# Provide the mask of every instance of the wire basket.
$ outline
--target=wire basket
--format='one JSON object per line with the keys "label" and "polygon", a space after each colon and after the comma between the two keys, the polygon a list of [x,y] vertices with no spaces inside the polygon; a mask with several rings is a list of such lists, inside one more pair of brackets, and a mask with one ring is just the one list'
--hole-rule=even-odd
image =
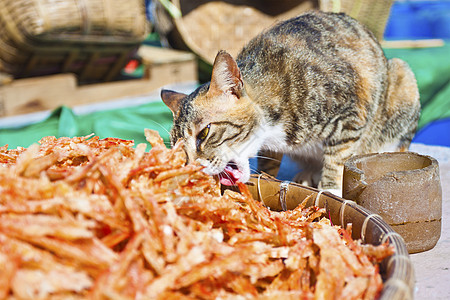
{"label": "wire basket", "polygon": [[320,9],[324,11],[343,12],[365,24],[374,34],[377,39],[381,41],[383,37],[393,0],[380,0],[376,1],[368,0],[320,0]]}
{"label": "wire basket", "polygon": [[212,64],[218,51],[224,49],[235,57],[245,44],[264,29],[279,20],[288,19],[306,11],[318,7],[318,2],[313,0],[309,1],[287,0],[243,1],[236,0],[218,1],[211,1],[197,0],[187,1],[173,0],[172,5],[181,12],[181,16],[174,18],[168,15],[167,10],[156,2],[153,14],[155,18],[155,27],[162,37],[167,39],[167,43],[176,48],[192,51],[207,63]]}
{"label": "wire basket", "polygon": [[170,16],[166,9],[156,0],[152,14],[155,16],[155,27],[167,44],[175,48],[192,51],[207,63],[212,64],[218,51],[224,49],[235,57],[246,43],[263,30],[278,21],[290,18],[312,9],[320,9],[326,11],[345,12],[360,21],[373,31],[376,37],[381,40],[390,11],[392,0],[371,1],[367,0],[322,0],[318,1],[292,0],[283,0],[245,1],[235,0],[217,1],[195,0],[190,1],[172,0],[171,4],[180,14]]}
{"label": "wire basket", "polygon": [[61,0],[0,0],[0,70],[10,74],[17,78],[68,72],[76,73],[81,81],[98,80],[111,80],[118,74],[145,37],[148,31],[148,24],[146,20],[144,1],[136,0],[77,0],[73,1]]}

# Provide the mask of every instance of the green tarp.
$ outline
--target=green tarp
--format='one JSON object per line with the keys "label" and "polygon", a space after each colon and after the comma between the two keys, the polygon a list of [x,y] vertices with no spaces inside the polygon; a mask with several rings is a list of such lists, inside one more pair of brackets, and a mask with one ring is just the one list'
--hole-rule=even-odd
{"label": "green tarp", "polygon": [[421,116],[419,122],[419,128],[421,128],[430,122],[434,120],[450,117],[450,41],[447,41],[444,47],[413,49],[385,49],[385,53],[388,58],[397,57],[406,61],[412,69],[416,77],[418,84],[421,100],[422,107]]}
{"label": "green tarp", "polygon": [[[70,108],[62,107],[56,110],[44,121],[19,128],[6,128],[0,129],[0,145],[9,144],[10,149],[19,146],[27,147],[41,138],[49,135],[58,137],[65,136],[83,136],[93,133],[101,138],[108,137],[116,137],[135,141],[135,144],[145,142],[144,133],[144,127],[159,131],[164,140],[168,143],[172,117],[171,113],[159,99],[148,99],[154,101],[142,105],[110,110],[106,105],[104,110],[82,115],[75,115]],[[431,121],[442,118],[450,117],[450,46],[447,42],[445,47],[420,49],[386,49],[385,52],[388,58],[395,57],[401,58],[408,62],[416,75],[421,96],[422,110],[419,126],[422,127]]]}
{"label": "green tarp", "polygon": [[172,122],[172,114],[168,108],[159,101],[155,101],[146,104],[125,108],[109,110],[105,107],[105,110],[99,111],[84,115],[75,115],[71,109],[67,107],[61,107],[56,110],[44,121],[20,128],[10,129],[0,129],[0,145],[8,144],[10,149],[19,146],[27,147],[31,144],[37,142],[44,136],[54,136],[59,137],[66,136],[70,137],[77,136],[85,136],[93,133],[101,138],[114,137],[130,140],[134,140],[136,145],[145,142],[144,132],[144,128],[150,128],[158,131],[165,141],[169,141],[169,132]]}

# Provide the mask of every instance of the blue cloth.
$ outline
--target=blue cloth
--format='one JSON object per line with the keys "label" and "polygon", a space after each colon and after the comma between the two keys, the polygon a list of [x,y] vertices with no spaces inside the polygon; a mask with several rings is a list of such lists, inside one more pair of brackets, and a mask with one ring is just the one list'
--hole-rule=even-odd
{"label": "blue cloth", "polygon": [[422,39],[433,38],[450,39],[450,0],[440,1],[394,1],[394,2],[391,8],[390,15],[386,28],[384,36],[385,39]]}
{"label": "blue cloth", "polygon": [[430,123],[425,126],[420,130],[416,134],[413,140],[413,143],[420,143],[429,145],[433,145],[450,147],[450,118],[444,118],[446,119],[437,120]]}

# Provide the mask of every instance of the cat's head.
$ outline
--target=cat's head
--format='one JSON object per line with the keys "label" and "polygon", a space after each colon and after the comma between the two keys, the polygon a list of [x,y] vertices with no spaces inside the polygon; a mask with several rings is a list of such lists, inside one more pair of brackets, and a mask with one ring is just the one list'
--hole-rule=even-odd
{"label": "cat's head", "polygon": [[173,127],[171,131],[171,141],[173,145],[178,139],[182,139],[189,161],[195,160],[205,167],[204,172],[211,175],[218,175],[222,184],[231,185],[238,181],[246,182],[250,177],[249,157],[254,156],[259,149],[258,141],[254,133],[259,124],[257,109],[247,94],[241,74],[235,60],[226,51],[220,51],[216,57],[213,67],[211,82],[203,85],[189,95],[167,90],[161,90],[161,97],[165,104],[171,109],[174,119]]}

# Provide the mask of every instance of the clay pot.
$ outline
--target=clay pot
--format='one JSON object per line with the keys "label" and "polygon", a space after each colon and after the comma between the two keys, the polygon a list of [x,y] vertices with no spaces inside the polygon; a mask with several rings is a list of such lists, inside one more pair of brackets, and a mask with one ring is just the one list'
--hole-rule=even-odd
{"label": "clay pot", "polygon": [[351,157],[344,165],[343,190],[343,198],[351,200],[373,212],[380,215],[392,228],[403,237],[409,253],[414,253],[428,250],[434,247],[439,239],[441,231],[442,201],[442,193],[439,174],[438,162],[432,157],[410,152],[395,152],[391,153],[370,154]]}

